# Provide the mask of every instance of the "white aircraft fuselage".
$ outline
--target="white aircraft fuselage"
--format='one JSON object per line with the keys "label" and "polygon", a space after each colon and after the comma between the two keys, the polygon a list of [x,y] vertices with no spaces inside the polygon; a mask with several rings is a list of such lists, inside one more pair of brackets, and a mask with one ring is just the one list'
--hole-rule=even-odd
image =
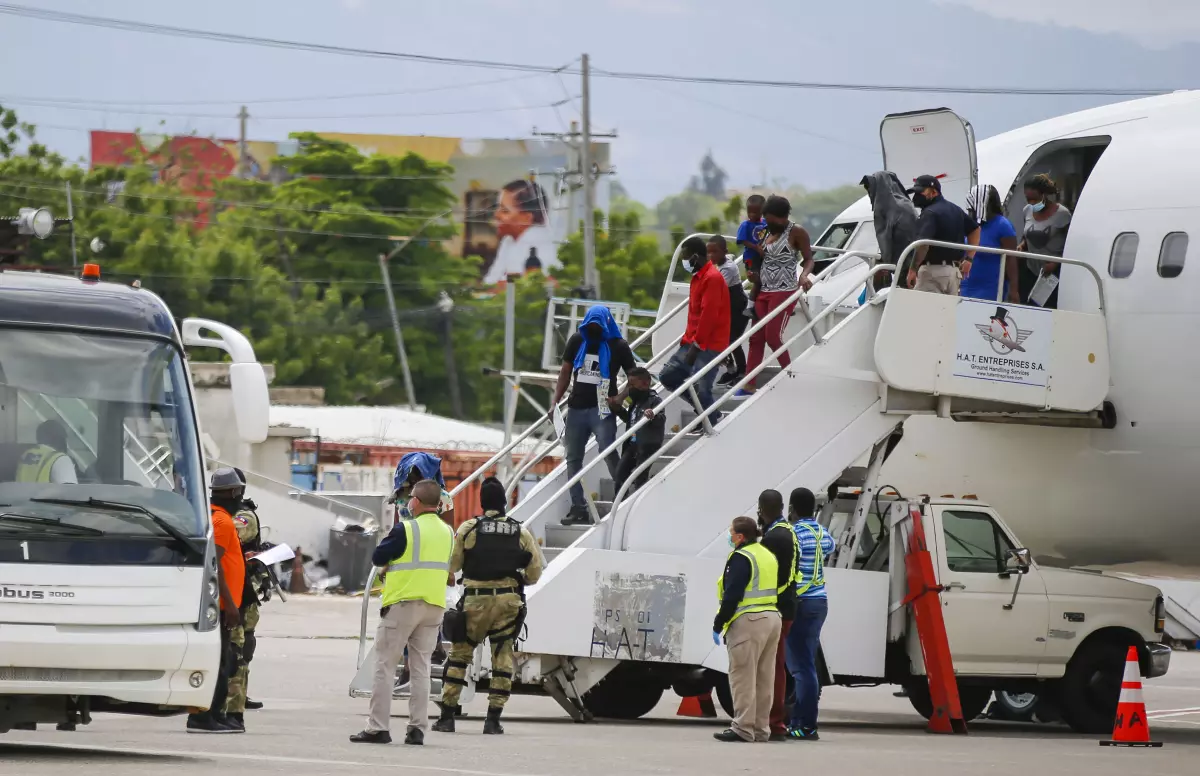
{"label": "white aircraft fuselage", "polygon": [[[1037,556],[1065,563],[1104,566],[1139,564],[1139,569],[1200,567],[1200,535],[1194,515],[1200,474],[1200,210],[1200,92],[1182,92],[1088,110],[1018,129],[978,143],[978,181],[996,186],[1019,235],[1022,230],[1023,181],[1035,172],[1051,172],[1074,207],[1064,256],[1092,264],[1101,275],[1111,360],[1111,400],[1118,420],[1114,429],[1072,429],[965,422],[918,416],[905,423],[904,438],[884,467],[883,480],[905,494],[973,494],[996,506]],[[1084,269],[1066,266],[1062,271],[1058,307],[1093,312],[1101,306],[1094,279]],[[845,248],[874,247],[875,240],[866,197],[835,219],[835,224],[859,223]],[[1173,272],[1181,256],[1183,271]]]}

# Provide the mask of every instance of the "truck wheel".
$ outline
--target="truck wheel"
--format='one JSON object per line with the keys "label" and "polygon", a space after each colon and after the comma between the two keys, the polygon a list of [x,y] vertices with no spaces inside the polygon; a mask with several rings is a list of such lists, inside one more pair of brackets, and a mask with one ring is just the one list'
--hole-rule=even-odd
{"label": "truck wheel", "polygon": [[652,711],[661,699],[665,689],[662,683],[636,663],[621,663],[595,686],[585,693],[582,700],[585,708],[595,716],[616,719],[637,719]]}
{"label": "truck wheel", "polygon": [[1110,732],[1115,718],[1123,675],[1127,645],[1110,642],[1094,642],[1084,646],[1069,661],[1063,678],[1057,683],[1056,694],[1061,715],[1071,728],[1080,733],[1101,734]]}
{"label": "truck wheel", "polygon": [[[991,698],[992,693],[990,689],[971,686],[964,686],[960,684],[958,688],[961,709],[963,713],[964,721],[970,721],[978,717],[982,714]],[[914,709],[926,719],[932,718],[933,710],[933,705],[927,680],[923,677],[916,677],[914,681],[904,685],[907,696]]]}
{"label": "truck wheel", "polygon": [[1003,691],[995,691],[997,711],[988,716],[992,718],[1010,721],[1033,721],[1035,713],[1040,705],[1040,697],[1033,693],[1015,693]]}

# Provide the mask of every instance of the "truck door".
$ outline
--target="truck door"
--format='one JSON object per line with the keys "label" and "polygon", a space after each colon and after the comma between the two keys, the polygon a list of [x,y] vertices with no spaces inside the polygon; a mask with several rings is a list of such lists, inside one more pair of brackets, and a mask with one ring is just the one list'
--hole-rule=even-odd
{"label": "truck door", "polygon": [[964,208],[967,194],[978,181],[978,169],[974,134],[971,124],[947,108],[886,115],[882,122],[880,131],[885,169],[895,173],[905,187],[911,186],[916,177],[925,174],[937,176],[942,184],[943,197]]}
{"label": "truck door", "polygon": [[[1039,662],[1046,647],[1049,607],[1044,580],[1033,565],[1025,575],[1006,574],[1009,551],[1016,546],[1000,524],[984,509],[959,506],[938,507],[940,529],[936,532],[944,618],[956,672],[971,675],[1036,675]],[[1005,608],[1012,600],[1019,578],[1021,583],[1012,609]]]}

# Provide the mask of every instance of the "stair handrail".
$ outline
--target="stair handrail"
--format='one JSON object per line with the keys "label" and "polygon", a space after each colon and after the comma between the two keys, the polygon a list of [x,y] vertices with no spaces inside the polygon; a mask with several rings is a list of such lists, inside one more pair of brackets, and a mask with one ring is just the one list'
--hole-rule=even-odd
{"label": "stair handrail", "polygon": [[[545,423],[549,420],[549,415],[543,415],[535,421],[523,432],[497,452],[483,464],[456,485],[449,493],[452,498],[456,496],[504,457],[534,433]],[[688,300],[684,300],[640,335],[630,345],[631,350],[641,344],[659,328],[688,306]],[[561,410],[569,399],[565,395],[556,406]],[[531,466],[545,457],[545,453],[555,446],[550,446]],[[662,353],[653,355],[650,363]]]}
{"label": "stair handrail", "polygon": [[[997,282],[998,302],[1003,303],[1002,297],[1005,264],[1008,258],[1032,260],[1041,263],[1065,264],[1084,268],[1092,275],[1097,287],[1100,313],[1105,315],[1107,308],[1103,279],[1097,269],[1086,261],[1016,250],[984,246],[968,246],[963,244],[927,239],[918,239],[909,244],[902,253],[897,261],[898,266],[904,266],[906,261],[917,248],[924,246],[947,248],[960,251],[968,250],[974,253],[987,253],[1001,255],[1000,276],[1001,280]],[[892,288],[898,287],[901,280],[898,271],[892,279]]]}
{"label": "stair handrail", "polygon": [[[380,520],[380,515],[358,506],[325,495],[317,491],[311,491],[295,485],[281,481],[252,470],[242,469],[247,478],[251,476],[285,488],[291,493],[295,493],[308,497],[310,496],[369,516],[374,520]],[[209,456],[207,460],[221,467],[238,468],[234,464]]]}
{"label": "stair handrail", "polygon": [[[801,286],[782,303],[752,326],[740,337],[706,365],[692,375],[660,402],[660,406],[665,406],[675,399],[683,395],[710,371],[719,366],[721,362],[769,322],[786,310],[805,293],[805,287]],[[529,517],[521,522],[528,523],[534,520],[545,511],[573,485],[582,480],[583,476],[608,455],[620,450],[620,446],[648,423],[649,419],[643,417],[631,425],[606,448],[587,463],[549,498]],[[835,266],[837,262],[824,270],[822,275],[814,278],[814,282],[820,279]],[[840,257],[839,261],[849,258],[848,254]],[[857,285],[851,287],[851,291],[857,291]],[[835,306],[829,306],[826,310],[832,310]],[[701,417],[708,418],[708,412]],[[811,328],[811,322],[805,331]]]}
{"label": "stair handrail", "polygon": [[[722,396],[676,433],[676,436],[687,434],[701,424],[737,391],[756,378],[779,353],[784,352],[801,337],[809,334],[817,323],[835,312],[840,304],[850,297],[859,294],[859,287],[856,283],[851,285],[832,303],[828,305],[816,316],[777,349],[764,356],[759,365],[744,376]],[[614,516],[613,527],[608,536],[608,546],[612,550],[615,536],[620,533],[620,550],[627,549],[626,535],[629,516],[622,520],[618,517],[618,509],[631,484],[656,461],[663,455],[670,445],[663,445],[632,471],[615,495],[609,513]],[[864,279],[868,289],[868,297],[873,298],[875,294],[872,279],[877,272],[894,269],[895,265],[867,266]],[[832,269],[836,264],[850,256],[844,255],[825,271]],[[779,307],[789,306],[795,294]]]}

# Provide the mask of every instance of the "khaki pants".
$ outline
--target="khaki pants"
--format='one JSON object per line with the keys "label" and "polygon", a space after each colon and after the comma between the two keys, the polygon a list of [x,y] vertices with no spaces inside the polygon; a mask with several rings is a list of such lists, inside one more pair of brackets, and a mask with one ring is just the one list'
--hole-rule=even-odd
{"label": "khaki pants", "polygon": [[368,730],[376,731],[389,730],[391,706],[397,667],[407,645],[411,693],[409,701],[409,728],[418,728],[424,731],[428,728],[431,656],[436,646],[445,608],[433,605],[423,600],[408,600],[393,604],[381,619],[376,633],[374,646],[376,660],[368,724]]}
{"label": "khaki pants", "polygon": [[924,264],[918,269],[915,290],[957,296],[959,295],[961,275],[957,267],[948,264],[936,265]]}
{"label": "khaki pants", "polygon": [[514,666],[514,640],[517,635],[514,630],[522,605],[522,600],[517,591],[495,595],[473,595],[468,587],[465,592],[464,609],[467,627],[467,642],[455,642],[449,654],[443,678],[444,683],[442,697],[443,706],[457,706],[463,689],[466,685],[466,673],[471,664],[475,647],[486,639],[490,642],[492,656],[489,683],[489,708],[502,709],[507,703],[511,690]]}
{"label": "khaki pants", "polygon": [[738,617],[728,629],[726,638],[729,660],[729,678],[735,715],[730,728],[747,742],[767,742],[770,735],[770,716],[773,700],[776,654],[782,626],[780,614],[776,611],[745,614]]}

